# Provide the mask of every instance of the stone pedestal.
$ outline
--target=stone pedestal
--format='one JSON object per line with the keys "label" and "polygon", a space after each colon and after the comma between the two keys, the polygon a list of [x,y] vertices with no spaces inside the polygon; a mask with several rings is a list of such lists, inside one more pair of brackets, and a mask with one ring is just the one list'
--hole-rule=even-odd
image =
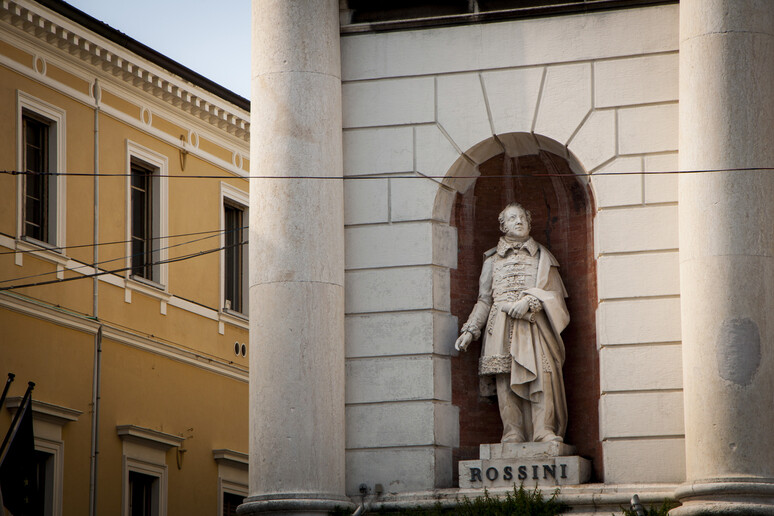
{"label": "stone pedestal", "polygon": [[510,487],[521,484],[528,488],[548,486],[573,485],[585,483],[589,480],[591,471],[591,462],[575,454],[575,447],[562,443],[551,442],[547,443],[501,443],[480,445],[480,460],[459,461],[459,488],[487,488]]}

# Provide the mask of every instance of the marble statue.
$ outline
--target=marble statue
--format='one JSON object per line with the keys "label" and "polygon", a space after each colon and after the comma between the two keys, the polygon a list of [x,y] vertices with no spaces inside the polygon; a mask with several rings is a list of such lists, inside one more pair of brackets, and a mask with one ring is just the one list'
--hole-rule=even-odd
{"label": "marble statue", "polygon": [[500,228],[503,234],[496,247],[486,251],[480,278],[478,299],[455,344],[457,350],[465,351],[472,341],[483,336],[482,354],[479,363],[479,375],[494,375],[499,408],[503,426],[502,443],[531,442],[562,442],[567,424],[567,410],[562,368],[565,357],[564,345],[560,334],[570,321],[564,298],[568,296],[558,271],[559,264],[549,251],[530,236],[532,214],[517,203],[511,203],[499,214]]}

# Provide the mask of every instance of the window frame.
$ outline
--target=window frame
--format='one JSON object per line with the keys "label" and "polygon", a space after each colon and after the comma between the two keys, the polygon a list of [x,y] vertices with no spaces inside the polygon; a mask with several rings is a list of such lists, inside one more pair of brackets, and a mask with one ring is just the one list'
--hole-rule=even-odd
{"label": "window frame", "polygon": [[153,511],[152,516],[166,516],[167,510],[167,466],[145,461],[134,457],[123,455],[123,479],[122,502],[122,514],[125,516],[131,516],[130,507],[131,488],[130,473],[136,473],[155,478],[152,497]]}
{"label": "window frame", "polygon": [[35,451],[49,455],[46,468],[46,490],[43,497],[44,516],[61,516],[62,512],[63,476],[63,442],[57,442],[47,439],[35,437]]}
{"label": "window frame", "polygon": [[248,472],[248,454],[229,449],[213,449],[213,457],[217,464],[218,468],[218,480],[217,487],[218,491],[217,508],[217,516],[223,516],[224,505],[223,503],[224,493],[234,494],[245,498],[249,495],[248,486],[249,477]]}
{"label": "window frame", "polygon": [[244,499],[248,497],[248,490],[246,485],[244,484],[231,481],[218,477],[218,516],[223,516],[224,508],[224,495],[228,494],[240,496]]}
{"label": "window frame", "polygon": [[156,502],[157,502],[157,511],[154,516],[166,516],[168,500],[168,467],[166,463],[167,452],[171,448],[178,448],[186,440],[182,437],[135,425],[129,424],[125,425],[116,425],[116,431],[122,442],[122,491],[121,512],[122,516],[129,516],[130,494],[130,472],[135,472],[158,478]]}
{"label": "window frame", "polygon": [[37,120],[48,125],[48,145],[47,153],[48,171],[56,175],[49,176],[47,191],[46,210],[48,214],[48,226],[47,235],[43,240],[26,235],[26,215],[25,211],[26,193],[26,175],[22,174],[17,176],[16,191],[16,238],[37,247],[61,254],[66,241],[66,183],[64,174],[66,173],[66,113],[63,109],[32,96],[17,89],[16,130],[16,169],[20,171],[24,169],[26,147],[25,149],[24,117]]}
{"label": "window frame", "polygon": [[[168,266],[165,262],[168,258],[168,178],[168,158],[164,155],[151,150],[127,139],[126,144],[126,180],[125,184],[126,192],[126,214],[125,241],[126,268],[125,275],[126,280],[154,287],[160,290],[166,291],[168,284]],[[150,229],[151,263],[158,263],[151,266],[152,272],[152,278],[147,278],[133,274],[132,245],[132,172],[133,164],[141,166],[150,170],[153,176],[150,182],[151,193],[150,197],[151,213]]]}
{"label": "window frame", "polygon": [[[220,253],[220,305],[222,313],[247,318],[249,313],[249,245],[244,245],[242,251],[242,266],[241,297],[242,309],[238,310],[231,308],[226,308],[226,275],[227,261],[225,248]],[[226,247],[226,206],[230,206],[241,210],[244,224],[249,225],[249,194],[229,184],[221,182],[220,215],[220,228],[221,232],[220,247]],[[249,231],[246,227],[243,231],[243,240],[247,241]]]}
{"label": "window frame", "polygon": [[[77,421],[82,412],[77,410],[33,399],[32,406],[34,440],[35,450],[51,455],[49,461],[51,468],[47,470],[47,480],[51,481],[49,491],[44,494],[44,516],[61,516],[63,511],[63,497],[64,457],[65,445],[62,435],[62,429],[68,423]],[[7,398],[6,409],[13,414],[17,411],[23,398],[20,396]]]}

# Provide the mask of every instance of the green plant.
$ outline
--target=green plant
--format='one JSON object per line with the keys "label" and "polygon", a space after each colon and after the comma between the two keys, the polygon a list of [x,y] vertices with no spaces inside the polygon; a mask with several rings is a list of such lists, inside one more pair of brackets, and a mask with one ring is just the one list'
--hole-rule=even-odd
{"label": "green plant", "polygon": [[402,516],[444,516],[449,515],[472,516],[553,516],[567,511],[570,507],[557,499],[559,489],[555,490],[551,496],[546,499],[538,488],[533,491],[525,490],[522,485],[518,489],[514,486],[513,492],[508,492],[504,498],[490,495],[488,490],[484,489],[484,494],[472,500],[465,496],[452,507],[443,508],[439,502],[430,508],[419,507],[397,512]]}

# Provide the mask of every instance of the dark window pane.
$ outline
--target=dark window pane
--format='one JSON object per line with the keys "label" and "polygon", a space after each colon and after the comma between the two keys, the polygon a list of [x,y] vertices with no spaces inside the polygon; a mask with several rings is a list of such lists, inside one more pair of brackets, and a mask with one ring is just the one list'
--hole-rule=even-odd
{"label": "dark window pane", "polygon": [[39,511],[38,514],[51,514],[53,510],[53,455],[48,453],[35,450],[36,475],[37,485],[36,500],[32,503],[35,511]]}
{"label": "dark window pane", "polygon": [[154,484],[158,479],[155,477],[135,472],[129,472],[129,492],[130,503],[129,512],[131,516],[154,516],[155,512],[153,506],[153,494]]}
{"label": "dark window pane", "polygon": [[236,510],[239,505],[243,502],[243,496],[231,493],[225,492],[223,494],[223,516],[236,516]]}
{"label": "dark window pane", "polygon": [[24,171],[29,173],[25,175],[24,196],[24,235],[43,241],[49,242],[53,240],[52,235],[49,234],[49,205],[51,201],[49,194],[50,177],[46,175],[49,171],[49,159],[48,144],[50,125],[37,119],[27,116],[22,117],[24,141]]}
{"label": "dark window pane", "polygon": [[[38,172],[42,170],[43,166],[43,161],[44,157],[42,154],[42,149],[38,146],[33,146],[28,143],[25,150],[26,168],[27,171],[34,171]],[[30,131],[26,132],[29,134]]]}
{"label": "dark window pane", "polygon": [[227,204],[224,206],[225,222],[225,245],[224,290],[225,300],[229,303],[232,310],[241,312],[245,309],[243,305],[244,249],[243,231],[244,221],[244,212],[241,208]]}
{"label": "dark window pane", "polygon": [[133,275],[153,280],[153,256],[151,252],[153,248],[152,195],[151,186],[154,169],[137,163],[131,163],[131,209],[132,271]]}
{"label": "dark window pane", "polygon": [[132,239],[131,246],[131,253],[132,257],[131,261],[132,265],[132,274],[138,276],[144,277],[145,271],[144,263],[142,259],[145,253],[145,242],[140,239]]}
{"label": "dark window pane", "polygon": [[145,207],[147,201],[146,196],[144,191],[133,189],[132,192],[132,236],[137,238],[144,239],[147,237],[145,230],[146,230],[146,226],[145,222],[146,216],[146,211]]}

